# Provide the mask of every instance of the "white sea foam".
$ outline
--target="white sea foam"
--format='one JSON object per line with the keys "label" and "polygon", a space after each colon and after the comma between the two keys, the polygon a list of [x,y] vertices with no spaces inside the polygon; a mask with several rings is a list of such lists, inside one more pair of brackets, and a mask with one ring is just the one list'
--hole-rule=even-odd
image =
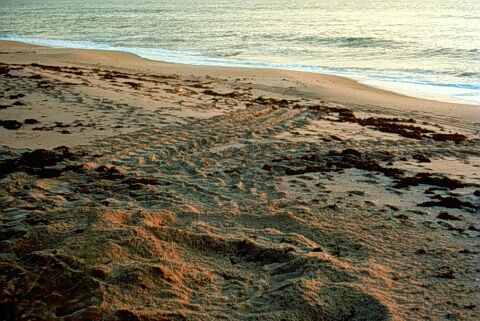
{"label": "white sea foam", "polygon": [[89,49],[112,50],[132,53],[147,59],[183,64],[238,67],[263,68],[271,68],[323,73],[338,75],[353,78],[365,84],[417,97],[452,102],[480,105],[480,83],[472,82],[468,83],[464,82],[437,82],[429,80],[421,75],[408,74],[404,75],[390,71],[383,72],[376,70],[345,70],[316,65],[286,64],[261,61],[248,61],[232,59],[207,57],[195,52],[168,50],[156,48],[115,47],[107,43],[100,43],[88,41],[77,41],[57,39],[46,39],[12,35],[0,38],[1,39],[19,41],[34,44],[55,47]]}

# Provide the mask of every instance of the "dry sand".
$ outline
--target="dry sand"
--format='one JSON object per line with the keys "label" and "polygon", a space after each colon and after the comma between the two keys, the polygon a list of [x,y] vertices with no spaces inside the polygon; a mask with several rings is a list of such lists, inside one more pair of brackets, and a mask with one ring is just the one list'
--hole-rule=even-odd
{"label": "dry sand", "polygon": [[0,232],[0,320],[442,320],[479,320],[479,305],[480,107],[423,100],[379,90],[339,77],[288,71],[190,66],[149,61],[127,53],[49,48],[11,42],[0,42],[0,167],[1,219]]}

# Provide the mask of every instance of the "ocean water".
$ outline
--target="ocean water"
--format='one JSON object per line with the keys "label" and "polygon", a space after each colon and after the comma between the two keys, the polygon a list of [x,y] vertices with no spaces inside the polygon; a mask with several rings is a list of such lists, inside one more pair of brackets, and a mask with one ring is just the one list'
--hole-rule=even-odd
{"label": "ocean water", "polygon": [[393,88],[419,96],[435,96],[445,100],[459,100],[480,105],[480,0],[322,0],[273,1],[257,0],[13,0],[0,0],[0,38],[61,47],[111,49],[131,52],[150,59],[181,63],[293,69],[334,74],[351,77],[384,88]]}

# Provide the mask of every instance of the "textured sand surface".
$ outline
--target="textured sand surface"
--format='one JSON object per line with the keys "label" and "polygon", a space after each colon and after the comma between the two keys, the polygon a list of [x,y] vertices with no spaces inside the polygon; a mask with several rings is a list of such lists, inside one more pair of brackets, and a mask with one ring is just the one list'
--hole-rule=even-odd
{"label": "textured sand surface", "polygon": [[124,53],[46,48],[0,41],[0,199],[0,303],[2,320],[455,320],[477,320],[480,316],[479,300],[480,114],[476,106],[449,104],[406,97],[363,86],[351,80],[336,77],[283,71],[195,67],[152,62]]}

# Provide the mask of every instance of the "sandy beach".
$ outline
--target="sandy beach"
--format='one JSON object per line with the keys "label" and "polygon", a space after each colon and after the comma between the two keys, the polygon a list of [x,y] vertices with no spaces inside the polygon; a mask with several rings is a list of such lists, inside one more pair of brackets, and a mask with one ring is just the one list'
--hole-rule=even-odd
{"label": "sandy beach", "polygon": [[211,67],[161,63],[122,52],[41,47],[17,42],[0,41],[0,320],[358,320],[478,320],[480,316],[479,271],[480,203],[480,106],[421,99],[381,90],[342,77],[284,70]]}

